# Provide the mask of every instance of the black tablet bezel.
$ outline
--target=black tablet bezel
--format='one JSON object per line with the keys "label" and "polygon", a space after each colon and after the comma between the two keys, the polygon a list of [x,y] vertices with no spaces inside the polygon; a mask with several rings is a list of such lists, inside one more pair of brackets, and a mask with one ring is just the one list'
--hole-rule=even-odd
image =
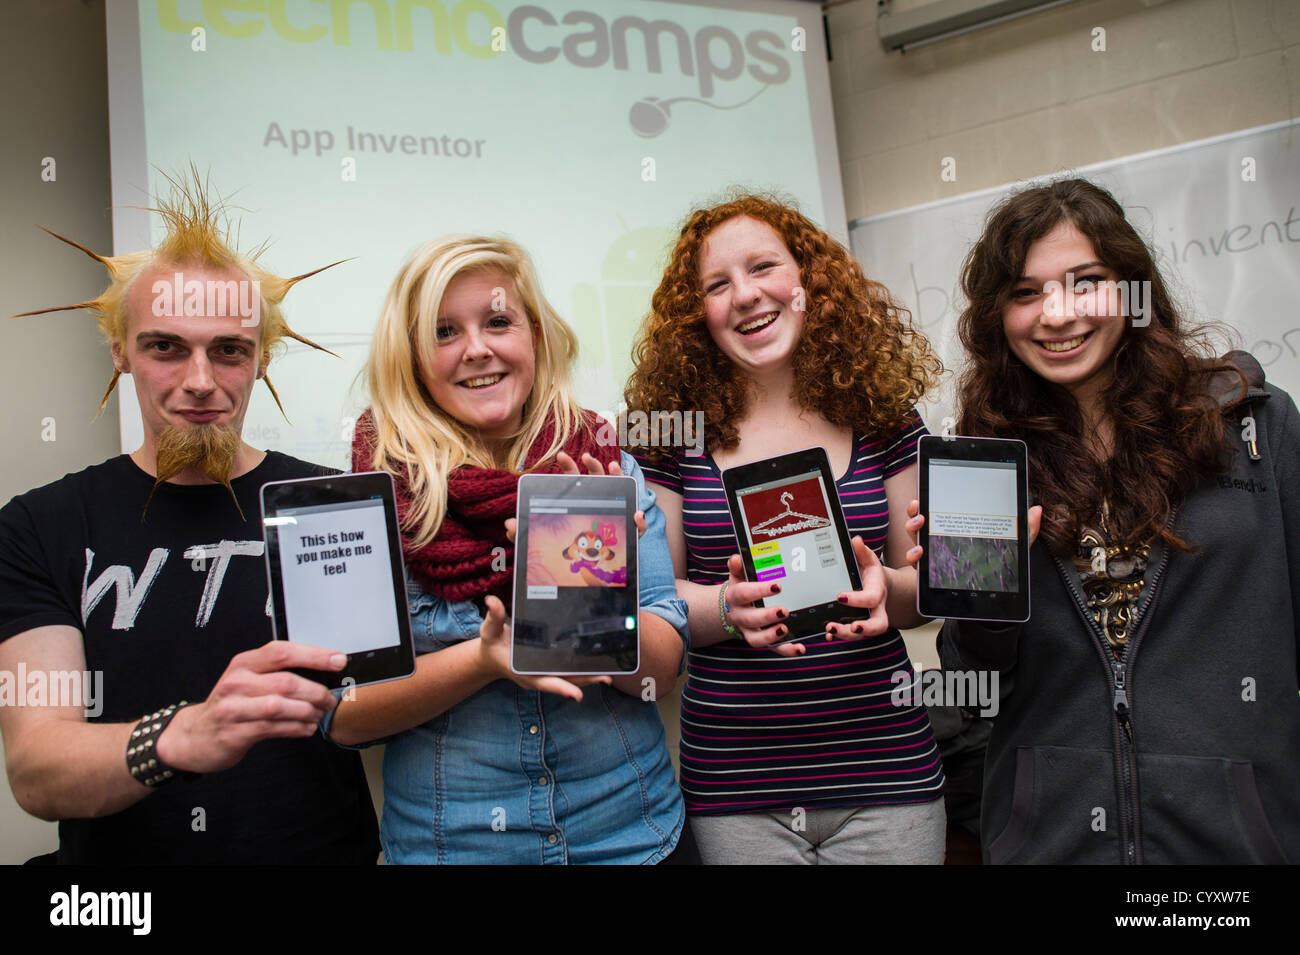
{"label": "black tablet bezel", "polygon": [[928,520],[918,535],[918,542],[924,549],[918,568],[917,604],[919,613],[926,617],[1008,622],[1025,622],[1030,616],[1030,581],[1028,527],[1027,447],[1022,440],[926,435],[918,443],[918,497],[922,515],[930,512],[929,465],[935,458],[976,462],[1016,463],[1018,541],[1017,546],[1018,578],[1025,583],[1017,592],[957,590],[930,587],[929,582],[930,541]]}
{"label": "black tablet bezel", "polygon": [[279,516],[282,509],[365,501],[380,498],[384,506],[399,642],[396,646],[349,653],[347,666],[341,672],[296,671],[331,688],[358,686],[407,677],[415,670],[415,656],[406,591],[405,572],[392,478],[387,472],[366,472],[266,483],[260,491],[268,582],[272,598],[272,622],[275,640],[290,640],[286,616],[278,537],[266,520]]}
{"label": "black tablet bezel", "polygon": [[[514,617],[511,630],[511,670],[522,675],[623,675],[636,672],[640,666],[639,544],[634,519],[637,501],[637,485],[634,478],[626,476],[551,474],[521,476],[518,487],[514,573],[512,588]],[[529,529],[527,515],[533,497],[564,497],[573,496],[604,499],[623,504],[626,534],[625,557],[627,584],[623,592],[631,598],[623,609],[631,608],[630,615],[636,623],[635,628],[610,631],[619,634],[619,649],[590,657],[590,665],[582,666],[585,656],[553,649],[540,649],[516,638],[521,632],[519,615],[526,606],[526,568]],[[579,595],[588,589],[593,597],[614,588],[563,588]]]}
{"label": "black tablet bezel", "polygon": [[[786,478],[806,477],[816,472],[823,482],[842,558],[848,570],[852,590],[861,590],[862,583],[834,477],[825,448],[814,447],[746,464],[735,466],[722,471],[722,479],[733,528],[747,580],[756,581],[757,573],[743,527],[743,518],[737,494],[740,490]],[[868,611],[848,608],[833,598],[825,603],[797,609],[786,607],[788,615],[783,622],[788,627],[788,634],[779,644],[825,636],[828,623],[850,623],[870,615]],[[758,600],[756,606],[765,606],[764,601]]]}

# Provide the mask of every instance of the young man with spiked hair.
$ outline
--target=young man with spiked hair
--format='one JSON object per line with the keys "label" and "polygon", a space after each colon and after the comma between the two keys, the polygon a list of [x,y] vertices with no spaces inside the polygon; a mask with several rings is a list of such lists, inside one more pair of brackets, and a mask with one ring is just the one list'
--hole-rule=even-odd
{"label": "young man with spiked hair", "polygon": [[[59,863],[374,863],[378,850],[375,817],[359,758],[319,737],[316,723],[336,704],[332,693],[292,670],[338,670],[346,660],[340,653],[272,640],[258,496],[261,484],[329,472],[315,465],[251,446],[240,437],[253,386],[265,377],[274,347],[285,335],[319,348],[287,327],[279,305],[293,284],[316,273],[281,279],[232,247],[225,213],[194,176],[158,205],[167,233],[156,249],[106,258],[61,237],[107,267],[111,284],[98,298],[66,307],[93,311],[111,347],[114,370],[105,401],[121,374],[132,374],[145,430],[140,448],[12,499],[0,512],[0,677],[22,673],[19,705],[0,705],[0,722],[10,783],[19,805],[40,818],[60,821]],[[82,699],[51,691],[72,685],[81,676]]]}

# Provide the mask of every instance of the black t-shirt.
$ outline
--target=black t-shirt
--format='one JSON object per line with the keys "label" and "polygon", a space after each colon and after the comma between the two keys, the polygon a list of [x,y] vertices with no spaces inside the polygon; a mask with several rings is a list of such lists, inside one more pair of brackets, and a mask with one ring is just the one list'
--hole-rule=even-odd
{"label": "black t-shirt", "polygon": [[[261,646],[272,638],[258,491],[267,482],[336,472],[270,451],[259,466],[232,482],[243,517],[224,486],[163,484],[154,495],[145,520],[140,519],[154,480],[123,455],[12,499],[0,512],[0,641],[40,626],[67,625],[82,631],[87,671],[98,671],[102,710],[91,722],[132,722],[169,703],[204,700],[235,654]],[[359,756],[317,736],[307,739],[266,740],[252,747],[236,767],[193,780],[171,782],[125,810],[106,818],[65,820],[60,823],[60,863],[374,863],[379,849],[375,816]]]}

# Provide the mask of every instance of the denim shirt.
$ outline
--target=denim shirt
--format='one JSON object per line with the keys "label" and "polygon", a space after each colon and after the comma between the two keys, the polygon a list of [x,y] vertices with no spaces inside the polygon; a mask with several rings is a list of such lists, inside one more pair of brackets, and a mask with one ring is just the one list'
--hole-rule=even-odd
{"label": "denim shirt", "polygon": [[[656,704],[601,684],[584,687],[581,702],[523,688],[504,678],[494,682],[427,723],[387,739],[384,762],[384,804],[380,835],[388,863],[500,863],[504,864],[657,863],[675,848],[684,820],[684,808]],[[686,606],[676,593],[663,516],[634,459],[623,453],[622,472],[637,480],[638,508],[645,512],[648,528],[639,543],[639,607],[668,621],[687,642]],[[430,653],[478,636],[482,615],[471,601],[449,601],[430,594],[410,579],[408,592],[416,654]],[[329,714],[321,725],[328,735]]]}

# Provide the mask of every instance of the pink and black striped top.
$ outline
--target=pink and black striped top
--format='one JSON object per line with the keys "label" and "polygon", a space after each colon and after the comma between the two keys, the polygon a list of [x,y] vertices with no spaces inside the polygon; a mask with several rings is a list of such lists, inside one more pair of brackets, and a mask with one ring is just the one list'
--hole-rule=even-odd
{"label": "pink and black striped top", "polygon": [[[806,655],[788,658],[732,640],[691,651],[681,713],[681,783],[689,813],[720,814],[799,807],[860,806],[929,802],[942,796],[944,780],[940,757],[925,707],[892,704],[893,673],[911,670],[903,639],[895,628],[882,637],[858,642],[808,642]],[[714,586],[727,580],[726,559],[738,551],[718,469],[711,456],[688,457],[679,449],[672,458],[656,463],[637,456],[648,480],[682,495],[689,581]],[[918,417],[890,441],[856,435],[849,470],[836,484],[850,533],[859,535],[882,557],[889,523],[883,480],[915,462],[916,442],[926,431]]]}

